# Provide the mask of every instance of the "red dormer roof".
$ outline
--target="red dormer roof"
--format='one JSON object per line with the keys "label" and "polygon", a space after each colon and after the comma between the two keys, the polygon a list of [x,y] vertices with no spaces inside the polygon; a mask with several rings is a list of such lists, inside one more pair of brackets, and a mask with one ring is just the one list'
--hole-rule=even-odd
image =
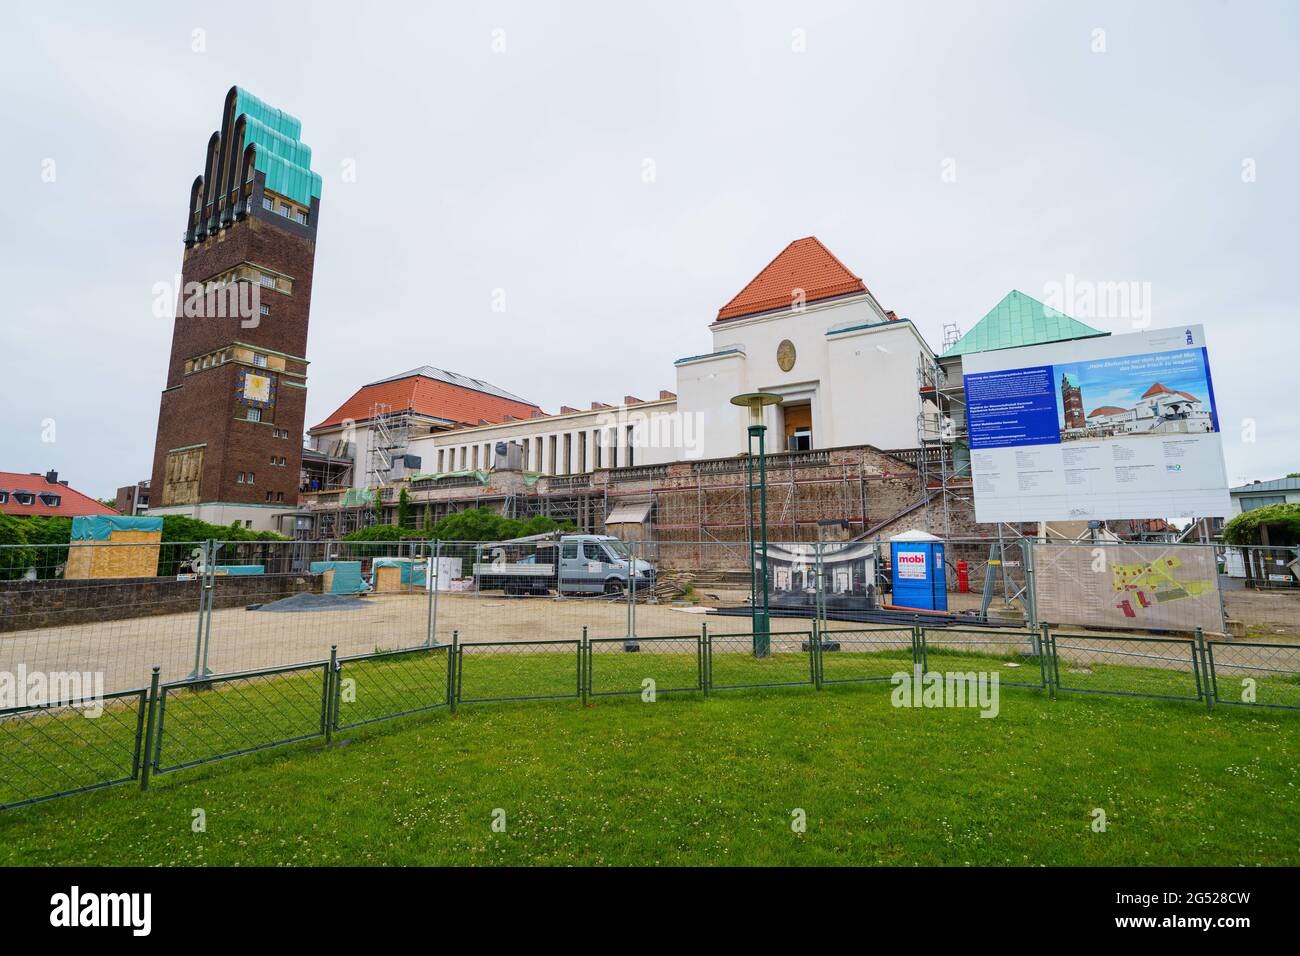
{"label": "red dormer roof", "polygon": [[718,311],[717,320],[721,321],[790,307],[798,295],[798,290],[802,290],[805,304],[845,295],[868,291],[862,279],[852,273],[815,237],[811,236],[793,241],[765,267],[731,300]]}
{"label": "red dormer roof", "polygon": [[[33,515],[38,516],[63,516],[70,517],[96,515],[117,515],[118,511],[104,505],[96,499],[59,482],[50,483],[44,475],[0,472],[0,490],[8,492],[7,499],[0,507],[0,512],[15,516]],[[24,505],[17,502],[15,492],[30,492],[34,496],[32,505]],[[60,496],[58,505],[45,504],[40,498],[41,494]]]}
{"label": "red dormer roof", "polygon": [[1102,406],[1092,411],[1087,417],[1093,417],[1099,415],[1110,415],[1128,412],[1128,409],[1112,406]]}

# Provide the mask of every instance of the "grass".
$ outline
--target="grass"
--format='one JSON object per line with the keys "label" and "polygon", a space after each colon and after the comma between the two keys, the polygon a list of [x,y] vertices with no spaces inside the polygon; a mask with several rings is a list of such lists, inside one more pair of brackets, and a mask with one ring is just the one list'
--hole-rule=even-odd
{"label": "grass", "polygon": [[[131,784],[0,813],[0,864],[851,864],[960,865],[1300,864],[1300,714],[1164,702],[1007,689],[997,719],[982,719],[976,710],[913,710],[892,708],[887,683],[719,692],[706,700],[695,694],[598,698],[585,709],[575,700],[468,705],[345,730],[331,747],[315,740],[162,775],[144,795]],[[320,669],[279,677],[215,683],[212,690],[168,696],[165,764],[319,726]],[[343,722],[440,702],[445,655],[439,652],[344,665],[356,695],[341,708]],[[498,689],[534,665],[537,690],[573,691],[577,665],[566,655],[500,654],[464,662],[466,685]],[[665,687],[695,676],[694,654],[652,653],[647,641],[642,654],[595,654],[595,672],[610,688],[640,692],[640,675],[665,674]],[[755,675],[806,673],[807,655],[792,653],[761,662],[715,649],[714,664],[745,682]],[[835,666],[881,674],[900,668],[893,652],[850,654],[847,647]],[[50,718],[67,750],[88,733],[85,717]],[[113,725],[116,740],[128,741],[134,712],[126,701]],[[1106,811],[1106,833],[1091,830],[1095,808]],[[969,669],[989,669],[987,655],[972,650]],[[806,833],[791,830],[794,810],[806,812]],[[505,810],[506,832],[490,827],[496,809]],[[194,811],[202,809],[207,832],[193,833]],[[967,658],[944,653],[943,670]]]}

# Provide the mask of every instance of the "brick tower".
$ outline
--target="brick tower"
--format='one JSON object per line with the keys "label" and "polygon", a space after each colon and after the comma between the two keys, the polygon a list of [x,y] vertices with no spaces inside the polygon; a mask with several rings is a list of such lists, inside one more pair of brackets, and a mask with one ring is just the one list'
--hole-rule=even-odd
{"label": "brick tower", "polygon": [[301,123],[235,86],[227,94],[220,128],[208,141],[203,172],[191,186],[185,229],[181,288],[176,310],[166,386],[162,393],[152,473],[152,514],[184,514],[215,523],[275,530],[278,517],[297,506],[306,393],[306,346],[322,177],[311,171],[311,149],[300,140]]}

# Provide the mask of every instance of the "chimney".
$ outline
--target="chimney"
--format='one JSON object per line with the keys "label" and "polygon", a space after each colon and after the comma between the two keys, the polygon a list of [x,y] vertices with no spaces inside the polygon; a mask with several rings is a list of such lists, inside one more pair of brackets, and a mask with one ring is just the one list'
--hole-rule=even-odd
{"label": "chimney", "polygon": [[48,484],[58,484],[58,473],[54,470],[48,470],[45,475],[45,479]]}
{"label": "chimney", "polygon": [[624,395],[623,404],[626,405],[641,404],[642,400],[634,396]]}
{"label": "chimney", "polygon": [[677,397],[675,393],[667,390],[660,390],[659,395],[659,400],[675,400]]}
{"label": "chimney", "polygon": [[606,404],[598,401],[593,401],[591,404],[591,411],[599,410],[611,408],[612,406]]}
{"label": "chimney", "polygon": [[566,405],[562,405],[559,414],[563,415],[566,414],[570,414],[579,412],[581,410]]}

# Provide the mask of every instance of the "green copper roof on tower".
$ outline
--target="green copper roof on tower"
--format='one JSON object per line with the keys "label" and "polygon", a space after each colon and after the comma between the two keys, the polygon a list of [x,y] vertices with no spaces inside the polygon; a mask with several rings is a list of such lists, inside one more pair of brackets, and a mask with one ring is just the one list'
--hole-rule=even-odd
{"label": "green copper roof on tower", "polygon": [[257,143],[255,167],[266,175],[266,188],[310,208],[312,197],[320,198],[322,177],[311,170],[311,148],[300,141],[301,123],[297,118],[264,102],[243,89],[236,87],[236,115],[245,114],[248,118],[241,150],[251,143]]}
{"label": "green copper roof on tower", "polygon": [[972,328],[940,357],[946,357],[1067,340],[1101,336],[1110,334],[1090,327],[1017,290],[1012,290]]}

